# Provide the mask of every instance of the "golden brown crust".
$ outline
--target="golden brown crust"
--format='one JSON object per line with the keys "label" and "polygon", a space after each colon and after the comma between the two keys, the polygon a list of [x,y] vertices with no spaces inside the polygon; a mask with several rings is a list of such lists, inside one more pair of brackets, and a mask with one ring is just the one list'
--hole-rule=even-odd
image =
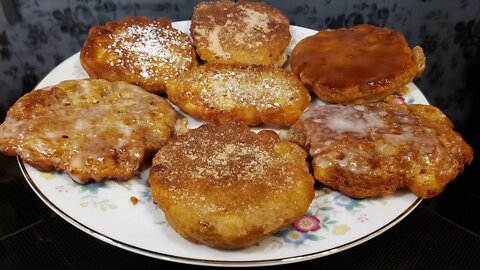
{"label": "golden brown crust", "polygon": [[335,103],[367,103],[381,100],[397,91],[416,77],[420,76],[425,66],[425,58],[422,49],[417,46],[413,50],[409,48],[405,39],[401,33],[387,28],[380,28],[370,25],[359,25],[349,29],[323,30],[312,36],[305,38],[296,45],[292,53],[291,65],[293,73],[297,75],[304,84],[322,100]]}
{"label": "golden brown crust", "polygon": [[471,164],[473,157],[473,150],[462,138],[459,134],[452,130],[453,126],[449,119],[437,108],[429,105],[407,105],[380,103],[366,105],[327,105],[309,109],[290,130],[290,140],[301,145],[310,152],[315,178],[326,185],[340,191],[348,196],[359,198],[391,194],[398,188],[407,187],[419,197],[429,198],[440,194],[448,183],[454,180],[457,175],[462,172],[465,164]]}
{"label": "golden brown crust", "polygon": [[198,54],[204,61],[222,63],[238,63],[282,66],[286,59],[283,52],[290,42],[289,21],[287,17],[278,10],[266,3],[243,1],[236,2],[226,1],[211,1],[201,3],[194,7],[191,25],[191,34]]}
{"label": "golden brown crust", "polygon": [[65,81],[54,86],[30,92],[19,99],[10,109],[4,122],[0,127],[0,151],[8,155],[17,155],[28,163],[43,171],[60,170],[67,172],[79,183],[86,183],[92,180],[98,182],[108,179],[126,180],[134,176],[147,156],[156,152],[170,137],[176,117],[176,113],[167,101],[136,86],[121,82],[111,82],[100,79],[89,79],[91,80]]}
{"label": "golden brown crust", "polygon": [[80,53],[80,60],[83,67],[91,78],[101,78],[113,81],[125,81],[139,86],[150,92],[157,93],[165,92],[165,81],[197,65],[196,54],[188,36],[172,27],[171,21],[162,18],[151,20],[145,17],[129,17],[115,22],[109,22],[104,25],[92,27]]}
{"label": "golden brown crust", "polygon": [[310,96],[308,91],[294,75],[280,68],[270,66],[235,64],[207,64],[190,70],[167,82],[167,93],[169,100],[178,106],[186,113],[214,122],[229,122],[233,120],[239,120],[249,125],[255,125],[262,123],[275,124],[285,126],[292,126],[303,111],[310,103]]}
{"label": "golden brown crust", "polygon": [[257,134],[249,130],[246,125],[235,122],[223,125],[207,124],[174,138],[157,153],[153,160],[149,178],[153,198],[164,212],[169,223],[179,234],[190,241],[202,243],[213,247],[225,249],[237,249],[251,245],[289,224],[306,212],[313,197],[313,178],[309,172],[305,151],[293,143],[281,141],[274,131],[262,131]]}

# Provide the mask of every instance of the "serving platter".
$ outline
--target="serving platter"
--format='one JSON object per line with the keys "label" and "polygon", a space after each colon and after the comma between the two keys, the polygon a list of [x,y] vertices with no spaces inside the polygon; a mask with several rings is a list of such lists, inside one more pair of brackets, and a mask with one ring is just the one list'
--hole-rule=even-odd
{"label": "serving platter", "polygon": [[[358,200],[352,199],[338,192],[319,186],[315,191],[315,196],[308,211],[300,220],[251,247],[235,251],[223,251],[192,243],[179,236],[169,225],[162,212],[152,200],[147,180],[149,166],[147,165],[131,180],[124,182],[109,181],[99,184],[78,185],[67,174],[56,172],[40,172],[19,159],[20,168],[31,187],[42,200],[56,213],[70,223],[90,235],[115,246],[141,254],[160,259],[190,264],[220,266],[256,266],[292,263],[320,257],[343,251],[375,237],[387,230],[404,218],[422,201],[411,193],[406,191],[401,191],[387,197]],[[36,87],[41,88],[59,83],[64,80],[88,78],[79,61],[78,52],[53,69]],[[313,30],[291,25],[292,40],[286,51],[290,54],[296,42],[317,32]],[[411,82],[408,86],[410,92],[402,97],[408,103],[428,104],[422,92]],[[174,27],[188,34],[190,26],[190,21],[173,22]],[[185,115],[189,120],[189,127],[195,128],[203,122]],[[323,104],[319,99],[313,99],[312,105]],[[132,201],[139,200],[135,205]]]}

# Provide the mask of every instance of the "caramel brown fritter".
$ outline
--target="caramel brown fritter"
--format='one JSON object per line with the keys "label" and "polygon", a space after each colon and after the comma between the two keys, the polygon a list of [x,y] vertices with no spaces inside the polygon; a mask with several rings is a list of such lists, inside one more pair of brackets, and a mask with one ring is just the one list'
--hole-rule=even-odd
{"label": "caramel brown fritter", "polygon": [[89,79],[91,80],[64,81],[54,86],[33,91],[20,98],[10,109],[4,122],[0,127],[0,151],[8,155],[17,155],[31,165],[42,171],[59,170],[67,172],[76,181],[83,184],[92,181],[100,182],[107,179],[126,180],[134,176],[147,156],[156,152],[170,137],[176,118],[176,113],[167,101],[136,86],[123,82],[111,82],[100,79]]}
{"label": "caramel brown fritter", "polygon": [[165,90],[165,82],[169,79],[197,65],[196,53],[188,35],[173,28],[170,21],[162,18],[154,20],[143,17],[129,17],[115,22],[109,22],[104,25],[91,27],[80,53],[80,61],[83,67],[90,77],[106,79],[110,81],[125,81],[139,86],[150,92],[162,94]]}
{"label": "caramel brown fritter", "polygon": [[309,151],[315,178],[322,183],[351,197],[360,198],[392,194],[397,189],[406,187],[419,197],[429,198],[440,194],[448,183],[452,181],[463,171],[465,164],[471,164],[473,157],[473,150],[453,128],[452,122],[437,108],[427,105],[406,105],[381,103],[366,105],[330,105],[314,107],[305,112],[289,132],[290,140],[301,145]]}
{"label": "caramel brown fritter", "polygon": [[255,125],[262,123],[290,126],[294,124],[308,105],[310,101],[310,94],[300,81],[291,73],[279,68],[270,66],[235,64],[213,64],[207,63],[184,73],[167,82],[167,91],[168,99],[188,114],[213,122],[229,122],[235,120],[239,120],[249,125]]}
{"label": "caramel brown fritter", "polygon": [[153,198],[164,212],[169,224],[185,239],[217,248],[226,249],[237,249],[249,246],[289,224],[306,212],[313,198],[313,188],[314,180],[309,171],[305,151],[293,143],[281,141],[274,131],[261,131],[257,134],[253,132],[245,125],[237,121],[223,125],[207,124],[172,139],[154,157],[149,177],[149,181]]}
{"label": "caramel brown fritter", "polygon": [[421,48],[417,47],[410,49],[405,39],[401,33],[387,28],[380,28],[370,25],[359,25],[349,29],[324,30],[302,40],[296,45],[292,53],[291,66],[293,73],[298,76],[303,83],[322,100],[334,103],[367,103],[381,100],[395,92],[399,91],[404,86],[412,81],[414,77],[420,76],[425,67],[425,57]]}
{"label": "caramel brown fritter", "polygon": [[234,2],[222,0],[224,1],[215,1],[203,2],[196,5],[193,11],[191,26],[191,33],[197,52],[201,59],[207,62],[256,64],[282,66],[288,57],[284,52],[290,41],[289,20],[283,13],[267,3],[243,1]]}

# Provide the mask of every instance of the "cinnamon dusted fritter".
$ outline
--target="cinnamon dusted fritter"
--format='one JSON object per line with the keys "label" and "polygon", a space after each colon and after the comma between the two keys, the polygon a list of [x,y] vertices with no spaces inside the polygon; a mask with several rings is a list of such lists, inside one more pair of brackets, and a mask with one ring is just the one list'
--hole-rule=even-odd
{"label": "cinnamon dusted fritter", "polygon": [[290,41],[289,20],[281,11],[266,3],[260,2],[240,1],[236,2],[222,0],[203,2],[196,5],[193,11],[191,26],[191,35],[197,51],[201,59],[207,62],[224,63],[238,63],[282,66],[287,59],[287,55],[284,52]]}
{"label": "cinnamon dusted fritter", "polygon": [[149,181],[153,198],[164,212],[169,224],[183,237],[191,241],[223,249],[236,249],[249,246],[288,225],[306,212],[313,198],[313,188],[314,180],[309,172],[306,160],[307,153],[296,144],[280,140],[276,132],[264,130],[256,134],[245,125],[238,122],[221,125],[207,124],[170,140],[154,157],[149,177]]}

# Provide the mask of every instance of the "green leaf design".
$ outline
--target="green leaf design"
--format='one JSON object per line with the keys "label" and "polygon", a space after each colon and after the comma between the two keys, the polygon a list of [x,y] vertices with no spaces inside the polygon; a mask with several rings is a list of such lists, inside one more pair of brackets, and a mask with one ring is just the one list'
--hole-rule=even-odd
{"label": "green leaf design", "polygon": [[272,236],[277,237],[283,237],[283,231],[279,230],[281,231],[278,231],[273,234],[272,235]]}
{"label": "green leaf design", "polygon": [[80,192],[88,192],[88,193],[93,195],[97,195],[99,188],[104,187],[105,185],[105,183],[92,183],[90,184],[81,186],[80,188]]}
{"label": "green leaf design", "polygon": [[308,234],[308,239],[311,240],[315,241],[319,240],[317,236],[312,234]]}

